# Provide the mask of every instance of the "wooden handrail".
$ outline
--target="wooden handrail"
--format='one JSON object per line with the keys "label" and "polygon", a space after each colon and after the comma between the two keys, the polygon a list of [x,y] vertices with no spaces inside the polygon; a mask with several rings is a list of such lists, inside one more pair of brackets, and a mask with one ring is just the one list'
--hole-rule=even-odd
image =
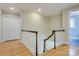
{"label": "wooden handrail", "polygon": [[54,32],[59,32],[63,31],[64,32],[66,30],[53,30],[51,35],[47,38],[45,39],[44,40],[44,48],[43,52],[45,52],[46,46],[46,41],[50,39],[49,38],[51,38],[54,34],[54,50],[56,47],[56,33]]}
{"label": "wooden handrail", "polygon": [[38,31],[37,31],[25,30],[22,29],[22,33],[24,31],[25,32],[29,32],[37,34],[36,35],[36,56],[38,56]]}

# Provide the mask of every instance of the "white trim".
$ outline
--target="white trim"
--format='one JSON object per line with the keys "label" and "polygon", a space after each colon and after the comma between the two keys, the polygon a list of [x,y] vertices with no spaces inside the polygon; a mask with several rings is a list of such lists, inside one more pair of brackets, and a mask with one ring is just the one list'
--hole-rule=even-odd
{"label": "white trim", "polygon": [[10,15],[7,14],[3,14],[3,16],[8,17],[19,17],[20,19],[20,16]]}
{"label": "white trim", "polygon": [[68,42],[70,38],[69,27],[70,29],[70,20],[69,22],[70,16],[68,9],[67,11],[67,15],[66,13],[67,17],[67,43],[70,44]]}
{"label": "white trim", "polygon": [[19,19],[20,23],[20,29],[19,27],[20,31],[20,39],[21,41],[21,37],[22,35],[21,31],[22,27],[21,29],[22,25],[22,21],[21,12],[20,13]]}

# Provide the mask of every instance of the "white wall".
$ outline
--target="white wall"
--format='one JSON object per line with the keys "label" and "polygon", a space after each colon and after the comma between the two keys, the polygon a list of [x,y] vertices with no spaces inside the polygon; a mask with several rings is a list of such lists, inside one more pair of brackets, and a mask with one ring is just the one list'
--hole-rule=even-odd
{"label": "white wall", "polygon": [[54,16],[50,18],[50,23],[49,23],[51,30],[56,30],[61,29],[61,20],[62,22],[61,18],[61,14]]}
{"label": "white wall", "polygon": [[[50,17],[49,21],[50,19],[49,23],[50,29],[49,28],[50,31],[49,32],[50,34],[52,30],[58,30],[65,29],[66,30],[66,18],[66,14],[62,13],[64,14],[60,14],[52,17]],[[57,46],[62,44],[66,42],[67,38],[66,39],[67,35],[66,37],[66,32],[67,31],[63,32],[56,32],[56,42]],[[49,41],[53,41],[53,37],[49,39],[51,40]]]}
{"label": "white wall", "polygon": [[[38,43],[39,52],[40,54],[43,50],[43,38],[44,40],[47,36],[48,31],[49,27],[48,22],[48,18],[40,15],[41,14],[36,13],[28,12],[23,11],[22,14],[22,18],[23,22],[22,20],[23,25],[23,29],[29,30],[38,31],[38,35],[39,33],[38,38],[38,42],[39,44]],[[31,51],[33,51],[34,54],[35,52],[35,36],[34,38],[35,35],[30,33],[26,33],[26,36],[23,34],[23,40],[27,46]],[[27,36],[27,38],[25,37]],[[29,42],[29,43],[28,44],[28,42]]]}
{"label": "white wall", "polygon": [[68,10],[63,10],[62,13],[62,28],[66,30],[65,31],[63,35],[63,38],[68,45],[68,38],[69,34],[68,33],[69,21],[68,22],[69,18],[69,15]]}

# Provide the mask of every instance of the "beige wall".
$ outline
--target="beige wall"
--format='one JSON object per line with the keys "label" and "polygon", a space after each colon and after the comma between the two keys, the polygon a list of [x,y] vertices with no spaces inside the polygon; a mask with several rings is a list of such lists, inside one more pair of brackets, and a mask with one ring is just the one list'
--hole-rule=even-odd
{"label": "beige wall", "polygon": [[[23,11],[22,14],[22,19],[23,29],[29,30],[38,31],[38,35],[39,33],[38,38],[38,44],[39,52],[40,54],[43,50],[43,40],[44,42],[43,38],[44,40],[47,36],[48,31],[49,27],[48,22],[48,18],[40,15],[41,14],[36,13],[28,12]],[[32,50],[34,54],[35,52],[35,35],[30,33],[23,33],[23,40],[29,49],[31,49],[31,52]]]}
{"label": "beige wall", "polygon": [[[50,17],[49,22],[50,30],[49,28],[49,32],[50,34],[52,30],[58,30],[65,29],[66,26],[66,22],[65,24],[66,19],[64,20],[62,19],[66,17],[64,16],[66,15],[60,14],[52,17]],[[66,42],[66,33],[64,32],[56,32],[56,40],[57,44],[56,42],[57,46],[61,44]],[[53,41],[53,37],[49,39],[51,40],[52,41]]]}
{"label": "beige wall", "polygon": [[0,13],[0,41],[2,41],[2,35],[3,37],[2,32],[2,15]]}
{"label": "beige wall", "polygon": [[65,31],[63,35],[63,38],[66,43],[68,43],[68,36],[69,32],[68,34],[69,21],[69,15],[68,10],[64,10],[63,12],[62,10],[62,29],[65,29]]}

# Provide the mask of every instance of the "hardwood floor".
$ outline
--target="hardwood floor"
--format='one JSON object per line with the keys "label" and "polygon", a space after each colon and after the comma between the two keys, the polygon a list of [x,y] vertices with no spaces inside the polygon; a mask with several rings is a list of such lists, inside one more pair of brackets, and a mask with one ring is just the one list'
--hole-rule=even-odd
{"label": "hardwood floor", "polygon": [[32,53],[19,41],[21,40],[16,39],[14,40],[7,40],[9,41],[0,42],[0,56],[32,56]]}
{"label": "hardwood floor", "polygon": [[[27,48],[23,45],[24,44],[19,41],[21,40],[16,39],[14,40],[10,40],[2,42],[0,42],[0,56],[33,56],[32,53],[27,49],[29,48]],[[67,56],[69,53],[69,46],[66,44],[62,44],[62,45],[58,47],[55,49],[51,49],[47,51],[46,52],[41,54],[40,56]]]}
{"label": "hardwood floor", "polygon": [[40,55],[43,56],[68,56],[69,54],[69,46],[66,44],[62,44],[62,45],[58,47],[55,49],[48,50],[48,51]]}

